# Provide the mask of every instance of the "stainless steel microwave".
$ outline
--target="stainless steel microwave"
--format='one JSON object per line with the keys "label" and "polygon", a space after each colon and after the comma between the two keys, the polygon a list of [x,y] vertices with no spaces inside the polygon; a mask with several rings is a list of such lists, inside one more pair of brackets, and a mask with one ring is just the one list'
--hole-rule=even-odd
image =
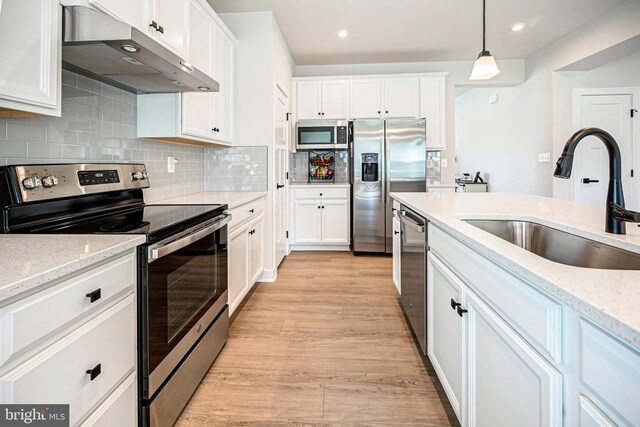
{"label": "stainless steel microwave", "polygon": [[315,120],[311,121],[301,121],[296,124],[296,145],[297,149],[334,149],[338,150],[343,149],[345,150],[349,148],[349,122],[345,120]]}

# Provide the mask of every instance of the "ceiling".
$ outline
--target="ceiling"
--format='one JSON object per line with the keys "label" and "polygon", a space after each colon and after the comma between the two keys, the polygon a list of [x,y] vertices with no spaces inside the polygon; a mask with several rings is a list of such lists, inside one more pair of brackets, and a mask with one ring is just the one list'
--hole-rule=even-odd
{"label": "ceiling", "polygon": [[[464,60],[475,59],[482,46],[482,1],[478,0],[208,0],[216,12],[273,11],[296,64],[307,65]],[[487,47],[498,60],[524,58],[624,2],[626,0],[487,0]],[[510,32],[510,26],[518,22],[525,22],[528,26],[519,33]],[[346,39],[339,39],[336,32],[346,28],[350,34]]]}

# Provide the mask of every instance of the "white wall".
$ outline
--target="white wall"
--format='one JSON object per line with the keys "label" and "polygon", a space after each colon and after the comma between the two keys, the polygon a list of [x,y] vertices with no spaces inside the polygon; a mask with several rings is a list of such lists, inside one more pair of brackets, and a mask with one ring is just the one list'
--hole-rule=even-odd
{"label": "white wall", "polygon": [[446,113],[447,148],[442,154],[442,158],[448,160],[449,167],[442,169],[442,183],[454,183],[455,167],[455,97],[456,87],[467,86],[472,84],[478,86],[513,86],[521,84],[524,80],[524,60],[505,60],[497,62],[502,73],[490,81],[476,82],[470,82],[469,77],[474,61],[458,61],[407,63],[359,64],[312,66],[296,66],[295,71],[295,77],[350,75],[384,74],[407,73],[440,72],[448,72],[446,79]]}
{"label": "white wall", "polygon": [[[636,55],[621,59],[591,71],[556,71],[609,49],[613,49],[640,34],[640,1],[630,0],[594,21],[548,46],[526,59],[526,82],[517,87],[497,89],[474,89],[460,96],[456,103],[457,110],[456,129],[460,136],[456,144],[459,155],[460,170],[466,172],[481,170],[490,174],[493,191],[513,191],[514,184],[504,180],[503,176],[519,176],[519,190],[562,198],[572,198],[572,182],[552,178],[554,160],[559,156],[566,141],[573,132],[571,120],[572,114],[572,89],[579,87],[618,86],[631,85],[638,69]],[[537,152],[552,152],[551,163],[537,164]],[[497,104],[489,105],[487,99],[490,93],[498,93],[501,99]],[[496,158],[496,153],[502,153],[502,161]]]}

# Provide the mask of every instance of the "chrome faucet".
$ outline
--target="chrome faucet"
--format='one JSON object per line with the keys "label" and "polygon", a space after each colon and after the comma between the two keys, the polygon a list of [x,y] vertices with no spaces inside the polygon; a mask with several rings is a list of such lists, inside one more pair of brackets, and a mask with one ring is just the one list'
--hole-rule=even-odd
{"label": "chrome faucet", "polygon": [[585,128],[572,135],[565,145],[562,154],[556,164],[554,176],[559,178],[568,179],[571,175],[573,160],[573,156],[578,143],[584,138],[588,136],[594,136],[600,139],[604,144],[607,149],[609,156],[609,169],[610,175],[605,210],[606,208],[606,218],[605,231],[609,233],[618,234],[626,234],[625,222],[640,222],[640,213],[626,210],[625,207],[621,174],[621,155],[619,147],[615,140],[610,134],[603,130],[598,128]]}

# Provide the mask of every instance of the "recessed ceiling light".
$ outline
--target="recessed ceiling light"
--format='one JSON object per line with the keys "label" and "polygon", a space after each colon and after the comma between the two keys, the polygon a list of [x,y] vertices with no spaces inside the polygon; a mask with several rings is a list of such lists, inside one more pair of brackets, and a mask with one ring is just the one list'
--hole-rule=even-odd
{"label": "recessed ceiling light", "polygon": [[526,24],[521,22],[522,23],[517,23],[513,25],[510,27],[511,31],[516,32],[523,30],[526,26]]}
{"label": "recessed ceiling light", "polygon": [[337,33],[338,37],[342,38],[346,38],[349,34],[349,32],[348,31],[343,29],[344,30],[339,30]]}

